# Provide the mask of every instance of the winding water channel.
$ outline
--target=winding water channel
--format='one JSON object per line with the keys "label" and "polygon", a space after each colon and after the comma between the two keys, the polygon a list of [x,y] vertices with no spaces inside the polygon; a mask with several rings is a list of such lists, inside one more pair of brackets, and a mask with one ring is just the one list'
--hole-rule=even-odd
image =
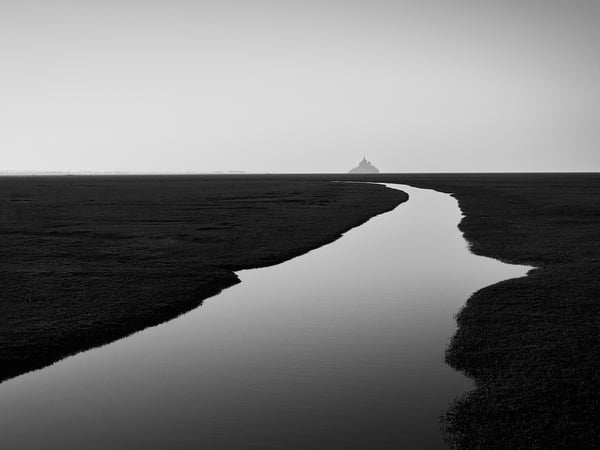
{"label": "winding water channel", "polygon": [[349,232],[337,241],[276,266],[238,272],[242,283],[226,290],[190,313],[112,344],[73,356],[46,368],[0,384],[0,436],[2,448],[97,449],[115,448],[284,449],[427,449],[444,448],[438,418],[452,400],[469,388],[469,381],[443,363],[444,351],[455,329],[454,315],[473,291],[501,280],[524,275],[529,267],[508,265],[471,254],[457,226],[461,216],[456,200],[446,194],[399,185],[387,185],[408,192],[409,201]]}

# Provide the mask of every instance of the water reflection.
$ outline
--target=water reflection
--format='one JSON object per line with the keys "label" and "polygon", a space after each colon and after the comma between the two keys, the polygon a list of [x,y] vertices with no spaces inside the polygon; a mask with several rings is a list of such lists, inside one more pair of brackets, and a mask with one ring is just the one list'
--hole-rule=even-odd
{"label": "water reflection", "polygon": [[457,226],[461,216],[456,201],[446,194],[390,184],[409,193],[410,200],[392,212],[379,216],[346,234],[342,239],[278,266],[239,272],[242,283],[205,302],[203,306],[184,316],[108,346],[71,357],[51,367],[0,384],[0,433],[4,448],[75,448],[204,448],[208,449],[261,448],[310,449],[443,448],[438,417],[451,400],[468,388],[468,381],[443,363],[444,350],[455,328],[453,317],[472,291],[502,279],[523,275],[528,268],[507,265],[470,254]]}

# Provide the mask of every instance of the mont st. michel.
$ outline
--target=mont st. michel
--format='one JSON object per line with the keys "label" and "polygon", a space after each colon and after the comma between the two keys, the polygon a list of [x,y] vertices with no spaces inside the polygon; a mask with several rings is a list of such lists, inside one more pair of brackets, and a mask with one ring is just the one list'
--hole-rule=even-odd
{"label": "mont st. michel", "polygon": [[361,160],[358,166],[351,169],[348,173],[369,174],[375,174],[379,173],[379,171],[371,162],[367,160],[365,156],[364,156],[362,162]]}

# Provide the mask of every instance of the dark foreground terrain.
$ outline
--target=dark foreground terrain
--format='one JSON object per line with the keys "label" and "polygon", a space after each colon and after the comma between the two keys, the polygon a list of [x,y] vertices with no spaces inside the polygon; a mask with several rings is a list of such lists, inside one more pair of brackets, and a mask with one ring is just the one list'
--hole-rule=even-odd
{"label": "dark foreground terrain", "polygon": [[400,182],[450,193],[456,197],[465,216],[460,226],[474,253],[515,264],[524,264],[538,267],[526,277],[502,282],[475,292],[457,318],[458,330],[447,351],[446,361],[475,380],[476,387],[453,405],[444,419],[449,443],[454,449],[600,449],[600,174],[467,174],[462,175],[427,175],[381,176],[383,180]]}
{"label": "dark foreground terrain", "polygon": [[450,446],[463,449],[567,449],[600,448],[600,174],[426,174],[417,175],[222,177],[114,178],[0,179],[2,291],[0,310],[0,380],[49,363],[65,355],[115,339],[193,308],[204,298],[236,282],[233,270],[276,263],[332,240],[342,232],[404,201],[405,196],[379,187],[326,182],[340,180],[398,182],[454,194],[465,216],[460,226],[474,253],[511,263],[537,266],[528,276],[487,287],[474,294],[457,317],[459,327],[446,354],[447,363],[474,379],[476,387],[452,406],[443,420]]}
{"label": "dark foreground terrain", "polygon": [[48,177],[0,178],[0,260],[1,268],[0,319],[0,380],[42,367],[70,354],[113,341],[143,328],[163,322],[197,306],[206,298],[239,281],[232,271],[278,263],[334,240],[344,232],[376,215],[392,209],[408,198],[402,192],[372,185],[260,177]]}

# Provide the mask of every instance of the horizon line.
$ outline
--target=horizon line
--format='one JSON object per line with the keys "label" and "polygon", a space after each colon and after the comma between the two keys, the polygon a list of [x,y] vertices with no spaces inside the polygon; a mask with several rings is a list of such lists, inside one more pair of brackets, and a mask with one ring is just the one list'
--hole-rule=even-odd
{"label": "horizon line", "polygon": [[574,170],[558,171],[554,170],[546,171],[542,170],[528,171],[520,171],[516,170],[512,171],[477,170],[461,171],[420,171],[398,172],[383,172],[368,174],[341,172],[275,172],[243,171],[239,170],[225,171],[194,172],[174,171],[165,172],[161,171],[88,171],[84,170],[80,171],[36,170],[1,170],[0,177],[7,176],[147,176],[208,175],[213,175],[217,176],[222,175],[340,175],[363,176],[422,174],[531,174],[559,174],[570,173],[591,174],[600,173],[600,170]]}

